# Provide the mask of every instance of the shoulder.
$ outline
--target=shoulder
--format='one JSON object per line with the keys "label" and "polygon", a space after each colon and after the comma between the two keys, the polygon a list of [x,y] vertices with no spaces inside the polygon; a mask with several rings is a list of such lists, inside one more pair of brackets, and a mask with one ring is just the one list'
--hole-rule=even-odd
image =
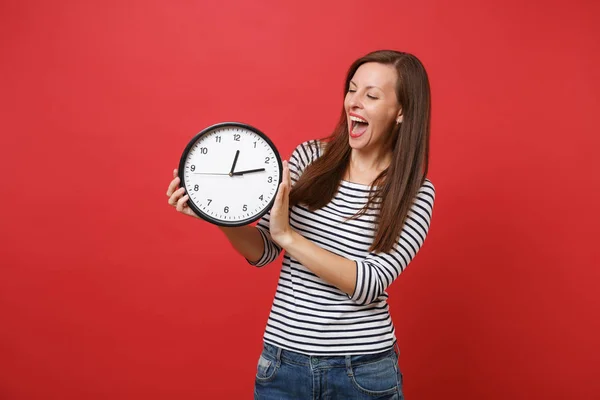
{"label": "shoulder", "polygon": [[435,195],[435,187],[431,180],[427,178],[426,178],[419,191],[420,192],[426,192]]}
{"label": "shoulder", "polygon": [[432,207],[435,199],[435,187],[431,181],[427,178],[426,178],[417,193],[417,199],[426,202]]}
{"label": "shoulder", "polygon": [[297,145],[293,151],[290,159],[290,163],[293,163],[298,170],[302,170],[322,155],[324,150],[324,143],[317,139],[305,141]]}

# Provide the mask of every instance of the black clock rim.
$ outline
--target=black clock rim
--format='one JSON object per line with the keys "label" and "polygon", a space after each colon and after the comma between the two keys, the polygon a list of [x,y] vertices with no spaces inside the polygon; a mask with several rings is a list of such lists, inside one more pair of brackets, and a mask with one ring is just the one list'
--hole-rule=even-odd
{"label": "black clock rim", "polygon": [[[185,185],[184,175],[185,161],[193,145],[203,136],[217,129],[225,127],[237,127],[246,129],[252,131],[260,136],[271,146],[274,151],[277,160],[279,171],[279,176],[277,190],[282,181],[283,167],[279,151],[273,142],[265,133],[253,126],[246,123],[234,121],[227,121],[214,124],[203,129],[194,136],[187,144],[180,158],[178,173],[180,180],[180,185],[185,188],[185,193],[188,193],[188,189]],[[273,207],[276,195],[261,212],[250,218],[244,220],[228,222],[216,219],[199,209],[192,201],[188,200],[187,204],[197,216],[214,225],[226,227],[238,227],[248,225],[262,218]]]}

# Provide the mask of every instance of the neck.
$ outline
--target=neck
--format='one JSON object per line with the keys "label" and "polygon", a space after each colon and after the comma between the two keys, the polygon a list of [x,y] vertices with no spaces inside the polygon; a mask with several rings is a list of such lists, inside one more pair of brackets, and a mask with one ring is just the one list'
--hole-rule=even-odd
{"label": "neck", "polygon": [[366,185],[372,185],[377,176],[388,167],[391,161],[391,152],[386,153],[378,152],[366,152],[353,149],[351,153],[349,163],[345,173],[345,177],[348,181]]}
{"label": "neck", "polygon": [[386,153],[381,150],[377,151],[371,151],[367,152],[360,150],[353,149],[350,156],[349,168],[360,173],[373,172],[379,173],[387,168],[391,161],[391,152]]}

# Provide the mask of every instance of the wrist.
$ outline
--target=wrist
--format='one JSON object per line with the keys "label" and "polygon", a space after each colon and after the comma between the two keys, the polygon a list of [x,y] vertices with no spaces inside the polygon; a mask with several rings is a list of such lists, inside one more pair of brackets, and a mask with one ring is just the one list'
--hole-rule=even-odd
{"label": "wrist", "polygon": [[275,242],[281,247],[285,250],[288,250],[288,248],[293,246],[293,244],[296,240],[298,235],[291,227],[287,231],[277,235],[274,237],[272,237]]}

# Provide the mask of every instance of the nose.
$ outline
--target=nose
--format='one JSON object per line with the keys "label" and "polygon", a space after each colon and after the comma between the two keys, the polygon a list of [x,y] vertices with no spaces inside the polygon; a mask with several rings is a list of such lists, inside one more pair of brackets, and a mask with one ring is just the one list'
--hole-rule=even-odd
{"label": "nose", "polygon": [[358,92],[353,92],[355,93],[349,93],[349,95],[348,104],[350,108],[362,108],[362,104],[359,94],[358,96]]}

